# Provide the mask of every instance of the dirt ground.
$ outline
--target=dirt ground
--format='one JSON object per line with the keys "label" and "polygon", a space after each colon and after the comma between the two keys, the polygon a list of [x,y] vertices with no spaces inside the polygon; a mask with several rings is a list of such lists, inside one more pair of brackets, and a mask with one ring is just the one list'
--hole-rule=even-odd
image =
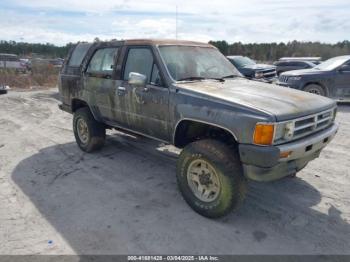
{"label": "dirt ground", "polygon": [[312,162],[295,178],[288,178],[272,183],[250,183],[248,195],[242,207],[225,218],[212,220],[201,217],[189,208],[177,190],[175,175],[175,166],[178,150],[151,140],[110,131],[105,148],[98,153],[86,154],[79,150],[75,143],[71,128],[72,116],[58,109],[57,90],[21,92],[11,91],[0,98],[0,254],[350,254],[350,106],[339,106],[337,121],[341,124],[339,132],[334,140],[322,153],[320,157]]}

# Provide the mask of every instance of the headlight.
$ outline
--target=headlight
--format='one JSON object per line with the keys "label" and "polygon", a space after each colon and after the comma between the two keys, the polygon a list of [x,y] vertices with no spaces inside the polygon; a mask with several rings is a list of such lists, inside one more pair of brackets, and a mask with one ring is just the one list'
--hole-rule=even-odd
{"label": "headlight", "polygon": [[294,122],[285,122],[281,123],[257,123],[255,127],[254,135],[253,140],[255,144],[262,145],[271,145],[275,142],[280,140],[285,141],[292,139],[294,132]]}
{"label": "headlight", "polygon": [[294,122],[286,122],[282,123],[277,123],[276,126],[276,130],[275,134],[274,141],[283,140],[289,140],[293,137],[295,125],[294,126]]}
{"label": "headlight", "polygon": [[299,76],[291,76],[293,77],[289,77],[288,80],[293,81],[297,81],[301,79],[301,77]]}
{"label": "headlight", "polygon": [[262,78],[264,76],[263,72],[255,72],[255,78]]}

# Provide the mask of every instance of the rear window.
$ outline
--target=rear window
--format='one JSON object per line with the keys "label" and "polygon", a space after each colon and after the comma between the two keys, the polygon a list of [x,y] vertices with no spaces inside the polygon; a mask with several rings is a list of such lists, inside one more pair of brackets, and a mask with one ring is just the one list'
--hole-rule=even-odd
{"label": "rear window", "polygon": [[68,65],[74,67],[79,67],[81,64],[87,52],[91,46],[91,43],[81,43],[77,45],[74,50],[69,61]]}

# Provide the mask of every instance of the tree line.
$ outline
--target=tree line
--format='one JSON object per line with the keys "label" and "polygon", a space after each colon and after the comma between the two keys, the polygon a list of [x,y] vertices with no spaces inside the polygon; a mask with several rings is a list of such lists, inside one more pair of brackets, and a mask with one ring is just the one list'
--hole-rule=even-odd
{"label": "tree line", "polygon": [[38,43],[28,43],[24,42],[6,41],[0,40],[0,53],[9,53],[19,55],[20,57],[35,56],[41,56],[47,58],[64,58],[73,44],[69,43],[64,46],[56,46],[52,44],[48,43],[44,44]]}
{"label": "tree line", "polygon": [[321,57],[325,60],[332,57],[343,55],[350,55],[350,41],[345,40],[345,41],[334,44],[330,44],[317,42],[306,42],[294,41],[286,43],[259,43],[245,44],[238,42],[230,44],[224,40],[220,41],[210,41],[209,43],[215,46],[225,55],[241,55],[248,56],[259,61],[275,61],[282,57]]}
{"label": "tree line", "polygon": [[[282,57],[307,56],[319,56],[325,59],[341,55],[350,55],[350,41],[339,42],[335,44],[331,44],[316,42],[306,42],[294,41],[286,43],[256,43],[246,44],[239,42],[229,44],[226,40],[220,41],[210,41],[209,43],[215,46],[225,55],[241,55],[248,56],[259,61],[275,61]],[[59,57],[64,58],[73,44],[69,43],[64,46],[58,46],[48,43],[44,44],[9,41],[0,41],[0,53],[9,53],[16,54],[20,56],[26,56],[37,55],[49,58],[54,58]]]}

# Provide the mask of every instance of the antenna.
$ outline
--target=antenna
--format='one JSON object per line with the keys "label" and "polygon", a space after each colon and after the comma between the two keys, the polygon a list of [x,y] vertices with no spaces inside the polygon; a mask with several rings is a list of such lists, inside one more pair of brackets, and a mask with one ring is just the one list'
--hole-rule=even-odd
{"label": "antenna", "polygon": [[178,24],[178,7],[176,4],[176,26],[175,30],[176,40],[178,39],[178,28],[177,30]]}

